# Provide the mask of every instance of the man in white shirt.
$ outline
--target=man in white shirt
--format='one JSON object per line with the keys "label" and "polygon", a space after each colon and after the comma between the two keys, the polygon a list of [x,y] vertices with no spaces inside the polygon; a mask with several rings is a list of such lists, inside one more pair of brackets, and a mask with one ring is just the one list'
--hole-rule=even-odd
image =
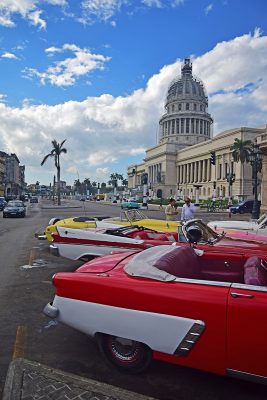
{"label": "man in white shirt", "polygon": [[194,218],[195,208],[195,207],[191,202],[190,198],[189,197],[185,197],[185,203],[182,208],[181,216],[181,220],[184,221],[186,221],[190,219]]}

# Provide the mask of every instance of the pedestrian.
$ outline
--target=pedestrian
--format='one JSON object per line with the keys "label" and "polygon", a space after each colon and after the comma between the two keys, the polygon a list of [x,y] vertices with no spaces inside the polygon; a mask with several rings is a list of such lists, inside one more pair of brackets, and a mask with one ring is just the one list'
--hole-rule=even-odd
{"label": "pedestrian", "polygon": [[186,221],[191,219],[194,218],[195,208],[194,204],[192,204],[190,199],[189,197],[185,197],[185,202],[182,208],[181,216],[181,220],[185,222]]}
{"label": "pedestrian", "polygon": [[163,210],[163,200],[161,197],[160,200],[159,209]]}
{"label": "pedestrian", "polygon": [[169,201],[169,203],[166,208],[165,210],[166,220],[169,221],[173,221],[175,220],[175,216],[178,214],[177,207],[175,199],[171,198]]}

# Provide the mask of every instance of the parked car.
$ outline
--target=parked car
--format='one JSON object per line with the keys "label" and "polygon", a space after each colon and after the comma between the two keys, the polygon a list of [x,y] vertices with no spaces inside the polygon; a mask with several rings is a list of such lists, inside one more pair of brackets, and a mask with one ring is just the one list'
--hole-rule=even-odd
{"label": "parked car", "polygon": [[7,203],[4,197],[0,197],[0,211],[2,211],[6,205]]}
{"label": "parked car", "polygon": [[45,314],[96,339],[102,354],[110,365],[122,370],[137,373],[147,368],[153,358],[171,363],[219,374],[262,382],[267,380],[267,347],[265,335],[261,333],[267,331],[267,319],[263,317],[267,312],[267,270],[266,266],[267,254],[262,257],[250,257],[244,249],[243,254],[205,251],[200,253],[192,247],[158,246],[139,252],[118,253],[101,257],[85,264],[73,272],[56,273],[52,278],[56,293],[52,303],[48,303],[44,310]]}
{"label": "parked car", "polygon": [[26,208],[23,202],[19,200],[12,200],[8,202],[3,211],[3,218],[12,217],[25,217],[26,215]]}
{"label": "parked car", "polygon": [[[253,206],[254,200],[246,200],[236,205],[231,206],[230,208],[230,212],[234,214],[239,213],[241,214],[246,213],[252,213]],[[259,205],[260,207],[261,203],[259,200]]]}
{"label": "parked car", "polygon": [[138,209],[140,208],[140,204],[136,201],[138,200],[129,200],[121,203],[121,208],[124,209]]}
{"label": "parked car", "polygon": [[30,203],[38,203],[38,197],[36,196],[34,196],[30,198]]}
{"label": "parked car", "polygon": [[176,245],[190,246],[192,239],[192,230],[196,234],[198,229],[200,233],[198,238],[193,237],[197,243],[193,245],[198,249],[217,252],[242,254],[246,251],[250,255],[263,254],[267,254],[267,236],[257,235],[258,242],[255,240],[254,233],[247,234],[240,237],[238,234],[232,236],[217,233],[210,228],[202,221],[194,219],[187,222],[183,225],[178,226],[176,231],[172,232],[161,232],[135,225],[112,228],[106,224],[106,228],[72,229],[64,226],[57,226],[57,232],[52,233],[53,242],[50,246],[50,250],[51,254],[75,260],[87,260],[99,256],[115,252],[126,252],[134,249],[138,250],[160,245]]}
{"label": "parked car", "polygon": [[208,224],[209,227],[216,230],[228,230],[226,231],[227,233],[231,232],[229,230],[240,230],[250,232],[254,232],[255,234],[266,235],[266,242],[267,240],[267,214],[263,214],[258,220],[254,221],[233,221],[230,219],[226,220],[222,220],[210,221]]}
{"label": "parked car", "polygon": [[121,210],[119,217],[91,216],[83,216],[65,219],[53,218],[50,220],[48,225],[46,228],[44,233],[48,241],[52,241],[52,233],[57,231],[57,226],[69,227],[74,229],[95,228],[109,228],[115,227],[118,225],[126,226],[127,225],[140,225],[147,228],[154,229],[160,231],[168,232],[172,232],[176,231],[179,224],[181,223],[174,221],[167,221],[155,219],[149,219],[141,210],[133,209],[129,210],[125,209],[126,210]]}

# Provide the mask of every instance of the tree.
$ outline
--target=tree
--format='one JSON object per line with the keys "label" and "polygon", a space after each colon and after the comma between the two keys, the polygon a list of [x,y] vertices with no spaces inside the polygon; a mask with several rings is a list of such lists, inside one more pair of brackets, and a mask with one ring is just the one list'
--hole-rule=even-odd
{"label": "tree", "polygon": [[67,153],[67,149],[63,147],[63,146],[66,141],[66,139],[59,143],[55,140],[52,141],[52,145],[53,147],[50,153],[45,156],[42,161],[41,164],[42,166],[46,162],[48,158],[52,157],[54,160],[55,166],[57,170],[57,189],[58,205],[62,204],[61,203],[60,194],[60,155],[63,153]]}
{"label": "tree", "polygon": [[113,186],[113,188],[117,188],[118,184],[118,180],[123,180],[123,175],[121,174],[116,173],[112,173],[110,176],[110,180],[111,181],[107,182]]}
{"label": "tree", "polygon": [[127,179],[123,179],[122,182],[123,187],[127,187],[128,185],[128,180]]}
{"label": "tree", "polygon": [[251,140],[244,140],[244,141],[241,139],[235,138],[234,144],[230,147],[231,152],[232,150],[232,155],[235,162],[239,162],[240,161],[243,165],[246,161],[247,164],[249,161],[249,155],[251,152],[252,144]]}
{"label": "tree", "polygon": [[81,193],[81,189],[82,185],[79,179],[78,179],[74,181],[74,186],[76,190],[80,195]]}

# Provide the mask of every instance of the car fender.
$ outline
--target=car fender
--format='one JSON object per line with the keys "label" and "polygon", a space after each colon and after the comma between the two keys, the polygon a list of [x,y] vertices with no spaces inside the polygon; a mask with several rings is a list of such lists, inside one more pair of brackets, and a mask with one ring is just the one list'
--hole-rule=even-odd
{"label": "car fender", "polygon": [[[155,351],[171,354],[187,355],[204,330],[206,324],[202,321],[171,315],[135,310],[88,302],[59,296],[56,295],[52,306],[59,310],[57,319],[61,322],[66,324],[84,333],[93,337],[99,333],[103,333],[117,336],[141,342],[145,344]],[[192,335],[194,342],[190,344],[191,348],[186,350],[185,344],[187,335]],[[191,333],[197,331],[197,336]]]}

